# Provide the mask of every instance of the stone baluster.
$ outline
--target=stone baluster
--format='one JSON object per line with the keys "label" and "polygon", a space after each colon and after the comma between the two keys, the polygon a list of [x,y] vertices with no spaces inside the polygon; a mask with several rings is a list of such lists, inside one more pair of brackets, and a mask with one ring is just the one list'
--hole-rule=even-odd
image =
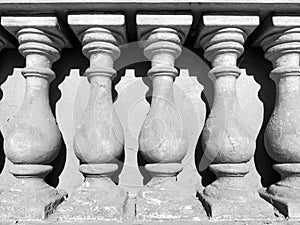
{"label": "stone baluster", "polygon": [[26,80],[26,89],[24,99],[19,111],[9,124],[5,133],[4,146],[6,156],[13,164],[9,171],[18,179],[16,185],[9,190],[3,192],[0,198],[0,217],[3,219],[39,219],[46,218],[64,199],[67,194],[63,191],[57,190],[45,183],[44,178],[53,168],[49,164],[58,154],[60,150],[61,140],[61,135],[49,105],[49,84],[55,78],[55,74],[51,69],[52,63],[59,59],[61,49],[67,43],[59,29],[58,20],[54,17],[2,17],[1,24],[11,33],[17,37],[19,44],[19,50],[26,60],[26,67],[21,71]]}
{"label": "stone baluster", "polygon": [[121,125],[113,107],[111,85],[116,73],[113,67],[114,62],[120,55],[120,51],[118,45],[125,42],[125,17],[121,15],[98,14],[100,15],[69,15],[68,22],[71,27],[82,43],[83,47],[83,53],[90,61],[90,67],[84,72],[90,84],[90,94],[89,101],[81,122],[77,128],[74,139],[74,143],[75,153],[81,164],[79,168],[85,179],[84,183],[72,194],[71,198],[59,207],[55,216],[59,219],[92,220],[113,220],[120,221],[123,217],[123,212],[127,198],[126,192],[114,183],[110,178],[118,169],[117,159],[122,154],[124,143],[123,131]]}
{"label": "stone baluster", "polygon": [[264,24],[263,34],[259,43],[265,51],[265,57],[273,63],[274,69],[271,71],[270,76],[276,84],[276,92],[277,92],[274,110],[268,122],[265,132],[265,145],[267,152],[277,163],[272,167],[281,174],[282,179],[265,190],[260,191],[261,196],[271,203],[282,213],[286,216],[292,218],[300,218],[300,143],[300,83],[300,68],[299,64],[300,52],[300,17],[292,16],[274,16]]}
{"label": "stone baluster", "polygon": [[202,25],[197,43],[201,45],[204,50],[204,56],[211,64],[212,68],[209,73],[210,78],[214,84],[214,98],[212,107],[202,132],[202,143],[204,154],[213,161],[209,168],[214,172],[217,178],[215,182],[205,188],[200,194],[200,198],[206,208],[208,214],[213,218],[236,219],[262,219],[272,217],[272,207],[261,199],[256,190],[251,190],[250,186],[245,176],[249,171],[249,161],[253,157],[255,148],[255,139],[240,107],[236,91],[236,81],[242,71],[236,66],[237,59],[244,51],[243,45],[247,37],[259,23],[259,18],[255,16],[233,16],[211,15],[204,15]]}
{"label": "stone baluster", "polygon": [[144,54],[152,62],[152,67],[148,72],[148,76],[152,80],[153,88],[151,106],[141,129],[139,137],[139,150],[142,156],[148,163],[144,168],[151,174],[152,178],[150,182],[138,192],[136,206],[136,214],[137,220],[145,220],[192,219],[196,220],[203,216],[202,208],[198,201],[187,190],[176,183],[176,176],[183,168],[182,161],[187,151],[188,144],[184,133],[183,122],[174,104],[173,95],[173,83],[175,78],[178,74],[177,70],[174,66],[175,59],[181,54],[181,47],[189,30],[192,20],[192,15],[149,15],[137,14],[138,35],[144,50]]}

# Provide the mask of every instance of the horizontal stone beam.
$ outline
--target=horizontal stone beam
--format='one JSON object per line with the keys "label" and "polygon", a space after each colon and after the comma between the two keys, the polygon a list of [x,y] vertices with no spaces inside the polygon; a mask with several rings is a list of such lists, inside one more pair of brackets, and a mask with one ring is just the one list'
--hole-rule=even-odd
{"label": "horizontal stone beam", "polygon": [[103,11],[107,10],[128,11],[148,11],[159,10],[188,10],[197,13],[209,10],[210,11],[247,11],[258,12],[262,15],[267,11],[282,12],[295,11],[295,8],[299,7],[299,0],[228,0],[224,1],[218,0],[147,0],[101,0],[55,0],[3,0],[0,4],[0,9],[4,12],[19,12],[20,14],[24,12],[39,12],[37,13],[50,12],[55,13],[60,12],[64,13],[74,11]]}

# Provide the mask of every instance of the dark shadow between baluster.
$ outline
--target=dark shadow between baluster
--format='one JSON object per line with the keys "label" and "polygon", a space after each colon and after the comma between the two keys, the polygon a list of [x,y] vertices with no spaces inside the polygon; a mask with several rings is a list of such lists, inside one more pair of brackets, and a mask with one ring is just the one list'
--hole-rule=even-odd
{"label": "dark shadow between baluster", "polygon": [[[144,62],[140,62],[133,64],[132,65],[135,70],[135,72],[136,76],[141,77],[142,77],[143,83],[148,87],[148,91],[146,93],[145,98],[149,105],[151,104],[153,87],[152,86],[152,82],[147,75],[148,71],[151,67],[151,62],[149,61],[142,61]],[[138,149],[137,156],[138,164],[138,168],[143,177],[143,184],[145,185],[151,180],[151,176],[149,172],[145,170],[145,165],[149,162],[142,157],[140,149]],[[141,58],[147,60],[142,54],[141,57]]]}
{"label": "dark shadow between baluster", "polygon": [[[125,160],[125,146],[123,146],[123,149],[121,154],[118,158],[114,159],[116,160],[115,163],[117,163],[118,167],[117,171],[113,173],[113,174],[111,177],[112,181],[116,184],[120,183],[119,182],[119,176],[121,173],[123,169]],[[125,75],[126,70],[125,68],[121,68],[119,69],[118,69],[116,77],[112,80],[112,96],[113,104],[118,98],[118,93],[115,88],[117,84],[121,81],[121,77]],[[119,59],[115,60],[118,61]]]}
{"label": "dark shadow between baluster", "polygon": [[255,47],[246,48],[244,54],[239,63],[240,67],[247,69],[247,75],[254,76],[254,79],[261,87],[258,93],[258,97],[263,104],[263,122],[260,130],[256,140],[256,146],[254,158],[256,168],[258,172],[261,177],[261,182],[262,186],[267,187],[272,184],[280,180],[280,176],[273,168],[273,164],[276,162],[267,154],[264,142],[264,135],[267,123],[273,111],[275,103],[276,93],[276,89],[274,81],[269,78],[269,74],[272,69],[272,65],[269,61],[264,58],[264,53],[262,49]]}
{"label": "dark shadow between baluster", "polygon": [[[56,79],[51,82],[50,87],[50,94],[49,92],[50,100],[50,106],[54,116],[56,119],[56,103],[60,100],[61,96],[61,92],[59,86],[65,79],[69,74],[71,69],[80,69],[80,73],[85,70],[88,66],[88,60],[83,56],[81,51],[81,47],[76,48],[68,49],[63,49],[61,52],[61,57],[58,61],[54,63],[52,68],[56,75]],[[61,144],[60,151],[56,158],[52,161],[50,165],[53,166],[53,171],[46,176],[45,181],[50,185],[56,188],[59,182],[59,177],[63,170],[65,165],[67,152],[65,143],[62,136],[61,138]]]}
{"label": "dark shadow between baluster", "polygon": [[[204,150],[201,141],[202,135],[202,131],[201,133],[198,140],[195,151],[195,161],[196,167],[198,171],[202,178],[201,181],[202,185],[205,187],[209,185],[215,181],[217,179],[216,178],[215,174],[211,171],[210,170],[208,166],[211,164],[211,159],[208,158],[205,154],[205,148]],[[205,104],[206,109],[206,113],[205,120],[207,119],[210,113],[211,108],[207,99],[203,91],[201,94],[201,98]]]}

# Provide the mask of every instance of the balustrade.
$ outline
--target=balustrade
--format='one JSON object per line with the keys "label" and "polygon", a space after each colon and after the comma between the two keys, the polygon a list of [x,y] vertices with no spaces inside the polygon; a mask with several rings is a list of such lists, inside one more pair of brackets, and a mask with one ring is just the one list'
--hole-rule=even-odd
{"label": "balustrade", "polygon": [[[141,223],[149,221],[200,221],[209,223],[208,219],[237,221],[241,220],[276,221],[286,217],[297,220],[300,216],[299,174],[300,156],[299,149],[300,109],[300,16],[272,16],[265,19],[269,9],[264,9],[264,13],[252,11],[248,15],[221,13],[210,14],[190,8],[190,12],[176,13],[170,9],[168,13],[147,12],[143,7],[135,14],[122,4],[119,9],[125,9],[124,14],[103,3],[104,7],[93,14],[78,14],[67,12],[61,22],[56,16],[31,16],[10,12],[12,16],[1,16],[1,24],[7,32],[0,30],[0,49],[14,47],[8,39],[15,37],[19,44],[19,51],[25,59],[26,67],[20,71],[25,78],[25,95],[18,112],[8,123],[6,128],[0,123],[4,137],[4,154],[12,164],[8,171],[14,176],[15,185],[9,183],[0,195],[0,221],[38,220],[45,219],[59,221],[107,221],[120,222],[129,220]],[[54,169],[51,164],[61,150],[62,136],[49,104],[50,84],[56,77],[51,65],[60,58],[62,48],[70,48],[81,43],[83,55],[89,60],[89,67],[78,80],[86,80],[89,97],[81,120],[72,137],[72,145],[66,154],[75,154],[84,181],[71,192],[52,187],[45,182],[45,177]],[[139,125],[138,149],[134,149],[147,164],[143,167],[150,176],[150,181],[141,187],[128,189],[124,185],[115,183],[113,178],[121,169],[125,141],[123,132],[130,132],[126,126],[123,130],[114,108],[113,95],[113,82],[123,78],[117,76],[116,61],[121,58],[122,45],[138,40],[137,54],[144,54],[146,60],[152,62],[147,74],[135,74],[143,77],[138,84],[147,83],[151,95],[150,108],[143,123]],[[241,101],[237,93],[241,72],[237,62],[244,52],[244,46],[250,47],[258,45],[265,51],[265,58],[272,62],[273,66],[270,76],[275,82],[277,95],[273,112],[265,131],[264,142],[267,152],[275,162],[274,169],[280,173],[281,181],[256,191],[247,178],[256,147],[256,136],[243,109],[240,105]],[[179,70],[192,68],[177,68],[176,62],[188,60],[181,55],[184,46],[192,47],[194,52],[206,59],[211,69],[208,75],[213,84],[214,92],[212,104],[197,146],[189,143],[188,133],[192,135],[175,103],[177,99],[173,92]],[[195,149],[197,155],[201,146],[206,159],[211,160],[209,168],[216,176],[216,180],[207,186],[190,187],[187,178],[184,185],[178,176],[185,167],[183,163],[185,156],[192,157],[187,149]],[[202,71],[197,71],[200,83],[207,78]],[[186,94],[188,98],[196,98],[194,90]],[[187,3],[183,8],[179,2],[175,9],[187,9]],[[131,76],[128,82],[133,82],[136,77]],[[188,74],[180,82],[190,79]],[[124,66],[136,68],[136,64]],[[145,96],[139,96],[145,104]],[[203,89],[199,88],[199,97]],[[4,96],[11,94],[5,91]],[[245,12],[249,10],[241,6]],[[190,157],[186,162],[191,163]],[[192,87],[197,90],[198,85]]]}

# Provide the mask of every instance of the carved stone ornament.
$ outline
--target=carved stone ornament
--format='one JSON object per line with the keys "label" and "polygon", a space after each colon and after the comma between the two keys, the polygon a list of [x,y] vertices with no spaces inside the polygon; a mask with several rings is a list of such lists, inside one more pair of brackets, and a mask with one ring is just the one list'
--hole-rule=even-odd
{"label": "carved stone ornament", "polygon": [[212,107],[202,132],[202,146],[207,158],[211,159],[212,163],[209,167],[215,174],[217,178],[213,183],[205,188],[203,192],[200,192],[200,198],[205,206],[209,216],[215,219],[264,219],[273,218],[273,211],[271,205],[267,204],[259,196],[257,191],[251,189],[244,176],[249,172],[249,161],[253,157],[255,148],[255,139],[240,107],[237,96],[236,89],[236,80],[240,74],[240,70],[236,65],[237,59],[244,51],[243,45],[247,37],[259,23],[259,18],[256,16],[237,16],[205,15],[199,37],[199,42],[204,50],[204,57],[211,62],[212,68],[209,73],[210,78],[214,84],[214,98]]}
{"label": "carved stone ornament", "polygon": [[271,71],[270,76],[276,84],[276,97],[275,106],[265,131],[265,146],[268,153],[276,162],[273,167],[279,172],[282,180],[272,185],[266,190],[262,189],[260,192],[261,196],[271,203],[284,215],[291,218],[300,218],[300,212],[300,141],[299,137],[300,131],[300,68],[299,64],[300,52],[300,17],[286,16],[273,16],[267,23],[268,28],[263,35],[260,44],[265,51],[265,57],[273,63],[274,69]]}
{"label": "carved stone ornament", "polygon": [[152,176],[151,181],[137,193],[136,212],[136,220],[198,220],[205,215],[203,208],[198,200],[185,189],[176,182],[176,176],[183,169],[182,160],[186,154],[188,145],[183,126],[183,122],[177,109],[174,103],[173,94],[173,83],[175,78],[178,74],[177,70],[174,66],[175,59],[181,54],[181,46],[192,22],[192,15],[149,15],[137,14],[138,34],[144,48],[144,54],[151,61],[152,67],[148,72],[148,76],[152,80],[153,88],[151,106],[141,129],[139,137],[139,150],[142,156],[148,163],[145,168]]}
{"label": "carved stone ornament", "polygon": [[49,163],[54,160],[60,151],[61,139],[61,135],[49,105],[49,84],[55,78],[55,74],[51,69],[52,63],[59,59],[61,48],[68,44],[60,30],[58,22],[55,17],[2,17],[1,24],[10,32],[17,37],[19,44],[19,50],[26,60],[26,67],[21,71],[26,80],[26,90],[23,102],[18,113],[11,121],[8,126],[5,136],[4,147],[6,156],[13,164],[9,171],[17,178],[16,186],[12,187],[7,191],[4,191],[0,197],[0,218],[5,220],[16,219],[40,219],[47,218],[59,204],[63,201],[66,196],[64,191],[55,189],[44,182],[45,176],[53,170]]}
{"label": "carved stone ornament", "polygon": [[124,210],[127,198],[127,193],[112,181],[111,177],[118,169],[118,159],[122,154],[124,146],[124,140],[122,128],[113,106],[111,87],[112,85],[112,79],[116,76],[116,72],[113,68],[113,63],[120,55],[119,45],[125,42],[125,19],[123,15],[95,14],[91,15],[69,15],[68,22],[81,41],[83,46],[83,53],[90,61],[90,67],[84,72],[90,84],[90,96],[89,101],[81,122],[77,128],[74,138],[74,143],[75,153],[80,162],[79,170],[85,178],[84,182],[58,210],[54,217],[60,220],[101,220],[122,221]]}

